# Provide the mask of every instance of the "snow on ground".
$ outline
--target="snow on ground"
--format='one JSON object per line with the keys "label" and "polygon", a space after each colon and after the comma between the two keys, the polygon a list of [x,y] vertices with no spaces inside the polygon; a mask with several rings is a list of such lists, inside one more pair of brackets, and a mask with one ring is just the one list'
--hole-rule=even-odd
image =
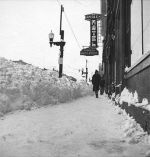
{"label": "snow on ground", "polygon": [[5,117],[1,117],[0,122],[0,129],[1,127],[0,136],[0,155],[3,157],[28,157],[26,156],[35,157],[146,157],[146,152],[150,151],[150,147],[145,140],[140,140],[136,143],[128,141],[131,136],[127,137],[123,136],[126,122],[129,121],[135,125],[133,121],[128,119],[128,117],[125,113],[121,114],[118,114],[117,109],[112,103],[108,103],[107,97],[101,96],[97,99],[93,96],[88,96],[74,101],[52,106],[48,105],[37,109],[30,110],[30,111],[25,110],[21,110],[15,111],[12,115],[12,112],[7,114]]}
{"label": "snow on ground", "polygon": [[[115,105],[115,101],[109,100],[108,102],[113,106],[116,112],[116,113],[121,114],[124,116],[124,120],[122,125],[123,135],[124,133],[123,138],[124,140],[131,144],[136,144],[141,142],[148,143],[146,144],[150,145],[150,135],[147,134],[140,125],[141,124],[139,124],[135,121],[133,117],[129,116],[130,115],[126,113],[125,110],[121,109],[120,107]],[[145,157],[150,157],[150,150],[148,150],[145,155]],[[130,102],[131,101],[127,101],[129,104],[127,105],[130,105]],[[137,96],[134,100],[137,100]],[[120,100],[120,102],[122,98],[121,96]],[[125,100],[124,97],[123,100]],[[130,99],[129,99],[127,100],[132,100]]]}
{"label": "snow on ground", "polygon": [[9,61],[8,60],[4,58],[0,58],[0,116],[4,116],[4,114],[11,111],[20,109],[21,110],[25,109],[29,110],[33,107],[37,107],[51,104],[52,105],[60,103],[62,103],[87,95],[91,95],[93,94],[91,86],[89,86],[84,82],[77,83],[73,81],[67,79],[66,77],[58,78],[58,73],[48,70],[44,71],[41,69],[37,67],[27,64],[28,65],[23,65]]}
{"label": "snow on ground", "polygon": [[[69,108],[72,106],[66,108],[67,112],[65,111],[62,116],[60,112],[62,110],[61,106],[56,106],[57,110],[57,113],[52,105],[60,103],[64,103],[64,109],[66,102],[88,95],[93,95],[92,86],[82,82],[77,83],[73,81],[69,80],[65,77],[59,79],[57,73],[49,70],[45,71],[31,65],[21,65],[7,60],[3,58],[0,58],[0,117],[3,117],[5,113],[16,110],[23,110],[19,116],[12,121],[13,118],[11,114],[6,118],[1,118],[1,131],[0,135],[3,148],[2,152],[6,155],[5,150],[8,151],[11,145],[15,143],[17,147],[13,146],[11,150],[13,154],[19,147],[24,154],[18,154],[19,157],[26,156],[28,152],[31,144],[33,150],[29,153],[36,153],[32,151],[34,150],[39,151],[34,147],[37,147],[37,142],[47,144],[50,146],[55,145],[57,147],[50,151],[48,149],[46,152],[57,154],[57,157],[66,157],[64,152],[60,156],[61,151],[69,151],[65,149],[65,147],[72,150],[70,151],[75,151],[73,156],[77,155],[74,147],[77,147],[77,144],[83,147],[80,143],[84,144],[83,139],[91,146],[97,149],[101,149],[98,147],[104,147],[105,150],[107,145],[108,147],[107,153],[100,150],[100,153],[110,155],[110,156],[125,152],[132,156],[139,153],[127,152],[124,150],[128,149],[121,142],[131,145],[135,145],[145,151],[138,157],[150,157],[150,153],[149,149],[144,149],[143,146],[150,146],[150,137],[136,122],[133,118],[126,114],[126,112],[114,104],[114,101],[109,100],[109,102],[119,116],[122,116],[120,121],[116,120],[116,116],[107,111],[105,105],[98,106],[101,101],[100,99],[96,99],[91,102],[89,98],[85,97],[85,101],[81,101],[79,106],[74,101],[73,109]],[[131,94],[126,88],[122,91],[121,96],[117,95],[116,97],[112,95],[113,99],[121,104],[128,101],[128,105],[144,106],[148,109],[150,108],[146,98],[143,99],[142,103],[138,103],[138,93]],[[75,133],[75,138],[81,137],[77,143],[70,143],[70,145],[64,144],[59,138],[64,139],[65,136],[69,136]],[[114,122],[117,121],[117,128],[121,127],[121,132],[118,132],[120,136],[122,131],[122,139],[113,140],[118,137],[114,133],[116,130],[110,122],[112,117]],[[39,132],[41,126],[44,128],[43,124],[47,124],[46,129],[51,129],[48,123],[49,122],[53,124],[54,129],[51,136],[49,134],[46,130]],[[79,152],[83,155],[78,154],[78,156],[87,156],[92,157],[86,153],[92,154],[90,153],[96,152],[86,146],[86,148],[83,152]],[[41,111],[33,109],[38,108],[42,106],[51,107],[46,111],[41,107]],[[97,129],[101,135],[94,134],[93,130],[90,132],[93,125],[97,133]],[[109,145],[106,144],[106,139],[103,137],[106,132]],[[62,120],[65,117],[62,117],[69,113],[64,124]],[[17,120],[19,118],[24,121],[25,125],[22,126],[22,122]],[[36,115],[41,117],[43,116],[43,121],[34,116]],[[79,130],[72,125],[75,124],[79,126]],[[81,131],[82,125],[86,124],[85,128]],[[49,117],[48,111],[54,116]],[[20,147],[18,143],[19,141],[23,142]],[[98,151],[93,157],[99,156]],[[103,138],[103,141],[97,141],[97,136],[99,140]],[[62,119],[56,118],[58,114]],[[73,124],[68,119],[73,119]],[[32,110],[28,113],[24,110]],[[28,114],[29,120],[24,114]],[[48,136],[49,136],[53,139],[51,142]],[[57,138],[56,144],[53,138]],[[88,139],[89,134],[92,141]],[[23,127],[21,128],[18,129],[18,125]],[[81,119],[84,114],[85,119]],[[10,126],[10,121],[14,125]],[[11,153],[7,153],[13,157],[14,157]],[[38,121],[36,122],[31,120],[34,119]],[[83,132],[88,134],[84,136]],[[37,139],[40,133],[41,137]],[[53,119],[56,124],[52,123]],[[21,118],[25,117],[25,121]],[[92,120],[96,120],[93,124]],[[60,130],[64,127],[64,131]],[[70,142],[69,138],[66,142]],[[61,148],[60,152],[57,148]],[[46,114],[47,117],[41,114]],[[56,131],[58,134],[53,133]],[[45,153],[41,150],[42,154]],[[73,112],[76,112],[75,116]],[[120,145],[117,148],[116,145]],[[35,154],[31,156],[37,156]],[[48,122],[46,121],[48,117]],[[2,121],[6,119],[6,121]]]}
{"label": "snow on ground", "polygon": [[[138,98],[138,94],[136,90],[134,93],[130,92],[129,91],[127,88],[124,88],[120,96],[119,94],[115,96],[115,93],[112,94],[111,98],[112,99],[108,101],[114,106],[114,107],[117,113],[120,114],[126,115],[125,117],[125,121],[123,127],[124,133],[124,137],[128,138],[128,141],[132,143],[137,143],[142,140],[144,140],[150,144],[150,136],[141,128],[140,124],[136,123],[136,122],[133,117],[130,117],[130,116],[126,114],[125,110],[123,110],[118,106],[115,105],[115,102],[120,104],[121,105],[124,103],[122,102],[127,102],[129,107],[131,104],[136,106],[137,107],[141,107],[149,111],[150,111],[150,105],[147,99],[145,97],[140,104]],[[150,156],[150,152],[149,151],[147,156]]]}

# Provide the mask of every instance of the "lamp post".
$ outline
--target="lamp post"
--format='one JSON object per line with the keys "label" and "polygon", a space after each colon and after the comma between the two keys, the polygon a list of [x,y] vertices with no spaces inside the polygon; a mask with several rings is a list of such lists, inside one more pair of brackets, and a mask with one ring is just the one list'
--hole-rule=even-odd
{"label": "lamp post", "polygon": [[54,33],[52,33],[52,30],[49,34],[49,39],[50,47],[52,47],[52,43],[53,44],[57,46],[60,46],[60,50],[59,63],[59,77],[60,79],[62,77],[62,73],[63,69],[62,71],[63,67],[63,53],[64,49],[63,48],[65,44],[64,39],[64,30],[61,30],[62,20],[62,13],[64,10],[63,6],[61,4],[60,22],[60,37],[61,37],[59,42],[53,42],[54,37]]}
{"label": "lamp post", "polygon": [[49,39],[50,47],[52,47],[52,44],[58,46],[60,46],[60,50],[59,63],[59,78],[63,77],[62,76],[63,62],[63,53],[64,49],[63,48],[65,44],[65,43],[61,38],[61,41],[57,42],[53,42],[54,36],[54,34],[51,30],[51,33],[49,35]]}

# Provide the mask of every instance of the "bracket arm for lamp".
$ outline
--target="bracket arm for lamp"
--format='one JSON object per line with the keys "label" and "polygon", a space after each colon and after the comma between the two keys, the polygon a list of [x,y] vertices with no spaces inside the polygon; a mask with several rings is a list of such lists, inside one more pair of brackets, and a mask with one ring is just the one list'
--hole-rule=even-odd
{"label": "bracket arm for lamp", "polygon": [[65,42],[64,41],[56,42],[50,41],[49,44],[50,42],[50,47],[52,47],[52,44],[58,46],[64,46],[65,44]]}

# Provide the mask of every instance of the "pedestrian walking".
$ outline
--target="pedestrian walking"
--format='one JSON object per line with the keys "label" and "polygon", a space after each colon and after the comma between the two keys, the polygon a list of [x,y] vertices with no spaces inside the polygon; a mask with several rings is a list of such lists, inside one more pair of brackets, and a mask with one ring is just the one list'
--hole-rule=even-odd
{"label": "pedestrian walking", "polygon": [[103,95],[105,86],[105,81],[103,77],[102,76],[100,83],[100,95]]}
{"label": "pedestrian walking", "polygon": [[95,70],[95,73],[92,78],[93,90],[95,93],[97,99],[98,97],[98,93],[100,84],[101,76],[99,75],[97,70]]}

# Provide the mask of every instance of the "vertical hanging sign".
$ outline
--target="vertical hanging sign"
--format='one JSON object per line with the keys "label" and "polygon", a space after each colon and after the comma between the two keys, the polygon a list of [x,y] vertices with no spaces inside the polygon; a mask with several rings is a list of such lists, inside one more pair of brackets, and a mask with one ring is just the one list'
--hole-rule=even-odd
{"label": "vertical hanging sign", "polygon": [[90,22],[91,33],[90,40],[90,46],[94,48],[97,48],[97,20],[96,19],[92,19]]}
{"label": "vertical hanging sign", "polygon": [[97,48],[97,21],[102,19],[104,17],[100,14],[96,14],[95,13],[91,14],[85,15],[85,20],[91,21],[90,22],[90,46],[93,48]]}

